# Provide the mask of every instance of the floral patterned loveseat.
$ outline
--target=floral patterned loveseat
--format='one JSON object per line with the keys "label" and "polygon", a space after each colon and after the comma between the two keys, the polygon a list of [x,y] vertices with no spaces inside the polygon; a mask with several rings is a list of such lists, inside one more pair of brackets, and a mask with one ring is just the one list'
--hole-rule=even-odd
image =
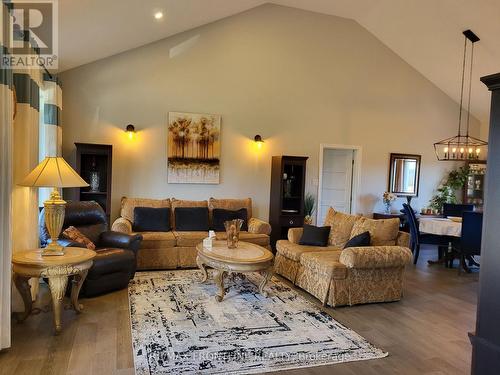
{"label": "floral patterned loveseat", "polygon": [[[281,275],[319,299],[322,303],[333,307],[345,305],[395,301],[402,299],[405,266],[411,262],[412,256],[409,246],[410,237],[408,233],[399,231],[399,219],[374,220],[359,216],[345,214],[330,208],[324,225],[331,227],[328,246],[322,247],[298,245],[302,232],[302,228],[291,228],[288,233],[288,240],[277,241],[277,252],[275,260],[275,272]],[[368,230],[371,236],[371,246],[343,248],[349,239]]]}

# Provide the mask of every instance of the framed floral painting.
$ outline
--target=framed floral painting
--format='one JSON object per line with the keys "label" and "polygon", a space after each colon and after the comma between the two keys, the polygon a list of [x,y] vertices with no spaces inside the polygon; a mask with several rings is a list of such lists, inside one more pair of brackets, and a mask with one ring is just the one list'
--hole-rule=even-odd
{"label": "framed floral painting", "polygon": [[173,112],[168,112],[168,119],[167,156],[168,179],[168,183],[184,183],[215,184],[219,184],[220,160],[220,142],[221,120],[220,115]]}

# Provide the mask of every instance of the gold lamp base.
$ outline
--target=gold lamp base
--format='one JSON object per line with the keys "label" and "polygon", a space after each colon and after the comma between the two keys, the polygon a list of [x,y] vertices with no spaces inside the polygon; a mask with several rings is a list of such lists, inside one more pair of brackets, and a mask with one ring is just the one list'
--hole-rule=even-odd
{"label": "gold lamp base", "polygon": [[54,243],[50,242],[43,250],[41,255],[44,256],[60,256],[65,254],[64,250],[64,246],[60,245],[56,240],[56,243]]}
{"label": "gold lamp base", "polygon": [[45,223],[51,239],[51,241],[42,252],[42,256],[57,256],[64,255],[64,246],[58,243],[58,239],[64,223],[66,202],[61,197],[57,189],[54,188],[50,196],[50,200],[44,201],[45,215]]}

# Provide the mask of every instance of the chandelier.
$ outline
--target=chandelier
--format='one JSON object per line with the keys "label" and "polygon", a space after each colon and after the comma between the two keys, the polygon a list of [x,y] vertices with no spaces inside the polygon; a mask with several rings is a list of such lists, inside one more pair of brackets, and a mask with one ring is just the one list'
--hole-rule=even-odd
{"label": "chandelier", "polygon": [[[434,143],[434,147],[438,160],[443,161],[472,161],[485,160],[488,143],[482,140],[469,135],[470,111],[472,77],[472,73],[474,53],[474,43],[480,40],[471,30],[467,30],[463,32],[464,38],[464,52],[463,57],[460,102],[460,108],[458,126],[458,135]],[[469,82],[468,92],[467,115],[464,126],[463,121],[463,115],[464,86],[466,66],[466,57],[468,40],[471,46]]]}

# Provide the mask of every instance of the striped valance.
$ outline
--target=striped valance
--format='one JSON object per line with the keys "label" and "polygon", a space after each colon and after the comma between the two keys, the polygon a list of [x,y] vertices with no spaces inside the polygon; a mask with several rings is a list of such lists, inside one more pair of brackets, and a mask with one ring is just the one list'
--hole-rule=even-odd
{"label": "striped valance", "polygon": [[[4,69],[0,68],[0,85],[6,85],[10,88],[14,87],[13,86],[13,73],[11,69]],[[8,56],[9,54],[7,48],[0,44],[0,59],[3,59],[4,56]]]}
{"label": "striped valance", "polygon": [[59,86],[60,87],[62,87],[62,85],[58,76],[56,75],[51,75],[45,72],[43,75],[43,80],[46,82],[53,82]]}
{"label": "striped valance", "polygon": [[[45,72],[41,86],[40,109],[40,131],[39,135],[40,149],[39,159],[42,160],[48,156],[62,156],[62,115],[62,92],[61,85],[57,76],[50,75]],[[50,189],[40,189],[39,196],[39,204],[42,205],[44,200],[48,199],[51,191]]]}
{"label": "striped valance", "polygon": [[60,125],[61,123],[61,111],[59,107],[57,105],[45,103],[44,106],[43,112],[44,112],[43,122],[47,125]]}
{"label": "striped valance", "polygon": [[14,72],[13,77],[14,84],[16,91],[17,102],[22,103],[29,104],[33,108],[39,111],[40,107],[40,89],[38,83],[32,78],[30,74],[24,73]]}
{"label": "striped valance", "polygon": [[8,69],[0,69],[0,85],[6,85],[10,87],[8,88],[12,88],[13,84],[13,79],[12,70]]}
{"label": "striped valance", "polygon": [[43,96],[43,123],[46,125],[54,125],[61,126],[62,124],[61,120],[62,104],[62,95],[61,84],[58,77],[49,75],[46,72],[43,76],[42,94]]}

